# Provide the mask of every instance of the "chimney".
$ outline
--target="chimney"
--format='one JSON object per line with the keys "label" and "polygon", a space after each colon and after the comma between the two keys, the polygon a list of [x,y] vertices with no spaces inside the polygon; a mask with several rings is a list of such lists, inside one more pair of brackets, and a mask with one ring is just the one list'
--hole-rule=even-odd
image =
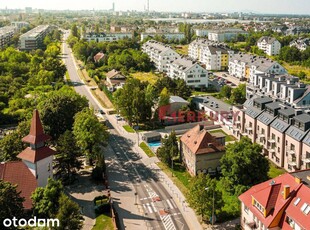
{"label": "chimney", "polygon": [[283,198],[285,201],[288,197],[290,193],[290,186],[289,185],[285,185],[283,191]]}
{"label": "chimney", "polygon": [[297,177],[295,177],[295,181],[297,184],[301,184],[302,182],[301,178]]}

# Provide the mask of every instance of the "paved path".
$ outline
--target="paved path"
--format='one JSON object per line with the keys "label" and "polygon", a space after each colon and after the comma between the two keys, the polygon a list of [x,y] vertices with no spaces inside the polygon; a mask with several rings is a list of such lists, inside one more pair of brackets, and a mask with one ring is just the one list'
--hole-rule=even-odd
{"label": "paved path", "polygon": [[78,176],[78,180],[75,184],[68,186],[65,187],[65,190],[71,197],[76,203],[78,203],[81,208],[84,219],[84,223],[83,230],[90,230],[95,225],[96,217],[94,210],[94,207],[93,200],[96,196],[100,196],[101,195],[106,194],[106,192],[104,192],[105,187],[101,184],[97,184],[91,181],[90,170],[83,170],[85,171],[80,171],[81,175]]}

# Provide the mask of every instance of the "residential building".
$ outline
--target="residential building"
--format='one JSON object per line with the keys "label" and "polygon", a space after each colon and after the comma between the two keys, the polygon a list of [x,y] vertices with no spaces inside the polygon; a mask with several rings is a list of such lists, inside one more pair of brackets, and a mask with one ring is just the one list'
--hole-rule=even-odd
{"label": "residential building", "polygon": [[173,50],[170,46],[156,41],[154,40],[150,40],[142,45],[142,51],[148,55],[150,59],[154,64],[158,71],[163,72],[167,72],[168,70],[168,64],[172,61],[176,60],[181,56]]}
{"label": "residential building", "polygon": [[165,38],[169,41],[174,40],[179,40],[179,41],[185,38],[185,34],[183,33],[179,33],[164,32],[148,33],[143,33],[145,32],[141,33],[140,38],[141,36],[141,41],[142,41],[147,38],[154,38],[156,36],[164,37]]}
{"label": "residential building", "polygon": [[204,37],[208,36],[208,34],[210,30],[208,29],[195,29],[195,35],[198,37]]}
{"label": "residential building", "polygon": [[254,74],[250,80],[246,87],[246,95],[247,99],[251,98],[254,96],[268,96],[275,100],[280,101],[280,102],[297,109],[308,110],[310,107],[310,86],[304,84],[300,82],[298,77],[293,76],[285,74],[286,75],[261,74]]}
{"label": "residential building", "polygon": [[289,46],[291,47],[295,47],[294,46],[301,51],[305,51],[310,44],[310,38],[305,38],[301,39],[293,40],[294,41],[290,42]]}
{"label": "residential building", "polygon": [[301,169],[310,169],[310,132],[308,132],[308,134],[306,136],[303,140],[302,146],[301,165]]}
{"label": "residential building", "polygon": [[287,173],[254,186],[239,196],[239,200],[241,201],[241,215],[240,222],[242,229],[246,230],[257,229],[310,229],[310,185],[310,170],[305,170],[292,173]]}
{"label": "residential building", "polygon": [[233,54],[232,56],[229,60],[229,64],[228,68],[229,74],[242,80],[252,81],[251,80],[251,78],[253,78],[255,74],[263,73],[276,74],[285,74],[286,72],[285,68],[282,66],[277,62],[267,58],[243,53]]}
{"label": "residential building", "polygon": [[48,33],[50,30],[50,26],[48,25],[40,25],[20,36],[19,40],[20,50],[29,50],[27,51],[43,48],[44,44],[43,43],[45,37]]}
{"label": "residential building", "polygon": [[9,44],[12,38],[15,33],[15,29],[17,29],[13,26],[4,26],[6,27],[1,27],[0,30],[0,48],[2,48]]}
{"label": "residential building", "polygon": [[228,129],[232,128],[232,116],[233,114],[232,107],[228,104],[224,102],[223,101],[211,96],[206,96],[204,97],[194,97],[192,98],[192,102],[196,107],[199,111],[203,111],[210,119],[222,125],[225,125]]}
{"label": "residential building", "polygon": [[218,137],[219,141],[213,136],[205,129],[203,125],[196,125],[195,127],[188,131],[181,137],[180,142],[181,153],[183,161],[189,173],[193,176],[195,176],[200,173],[207,173],[214,174],[220,171],[220,158],[224,155],[225,151],[225,146],[221,143],[225,142],[225,136]]}
{"label": "residential building", "polygon": [[263,36],[257,41],[257,45],[259,49],[263,50],[267,55],[272,56],[280,54],[281,44],[276,38],[267,36]]}
{"label": "residential building", "polygon": [[104,32],[99,33],[89,32],[91,33],[87,33],[83,34],[81,38],[89,42],[91,41],[100,42],[108,42],[117,41],[123,39],[132,38],[132,33],[124,33],[120,32],[116,33],[102,33]]}
{"label": "residential building", "polygon": [[192,58],[197,60],[204,64],[206,69],[209,70],[225,70],[228,68],[228,64],[230,59],[234,53],[234,51],[228,49],[226,45],[223,43],[218,43],[214,42],[204,39],[197,39],[189,44],[188,55]]}
{"label": "residential building", "polygon": [[212,41],[221,42],[225,42],[230,41],[236,38],[240,34],[246,35],[249,33],[241,29],[236,29],[230,28],[232,29],[217,30],[209,31],[208,35],[208,39]]}
{"label": "residential building", "polygon": [[122,75],[122,73],[121,72],[114,69],[110,71],[106,74],[106,84],[109,91],[114,92],[116,89],[121,88],[123,87],[126,81],[126,76]]}
{"label": "residential building", "polygon": [[105,56],[106,55],[102,52],[98,52],[93,58],[94,58],[94,62],[97,63],[101,61],[99,60],[102,60]]}
{"label": "residential building", "polygon": [[167,64],[167,76],[173,79],[178,79],[176,78],[183,79],[186,83],[186,84],[194,88],[207,88],[208,86],[208,71],[196,62],[191,60],[191,59],[183,57],[174,60]]}
{"label": "residential building", "polygon": [[51,138],[44,133],[42,125],[40,120],[38,111],[34,110],[29,134],[21,140],[24,142],[30,144],[30,147],[28,147],[24,150],[17,156],[22,161],[4,162],[0,163],[0,179],[9,182],[14,185],[17,185],[17,191],[21,193],[21,197],[25,198],[23,205],[25,210],[31,210],[32,204],[31,196],[37,187],[44,187],[47,185],[48,179],[53,177],[53,166],[52,162],[55,151],[46,146],[45,142]]}
{"label": "residential building", "polygon": [[16,27],[19,32],[21,29],[25,27],[29,27],[31,25],[27,22],[23,21],[14,21],[16,22],[11,22],[11,26],[12,26]]}
{"label": "residential building", "polygon": [[284,157],[284,168],[288,171],[294,171],[301,168],[301,163],[302,163],[301,159],[303,150],[302,149],[303,146],[302,141],[307,134],[310,128],[310,115],[308,114],[298,114],[292,118],[292,125],[286,130],[285,145],[286,147]]}

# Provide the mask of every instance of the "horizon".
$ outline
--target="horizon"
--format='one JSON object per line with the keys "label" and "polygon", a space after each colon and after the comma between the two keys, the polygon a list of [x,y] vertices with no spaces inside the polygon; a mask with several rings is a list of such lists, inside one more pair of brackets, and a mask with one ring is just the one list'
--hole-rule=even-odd
{"label": "horizon", "polygon": [[[309,15],[310,9],[310,1],[304,0],[295,0],[294,2],[290,0],[262,0],[258,2],[253,0],[248,1],[242,0],[231,0],[228,2],[224,0],[219,0],[215,1],[211,0],[207,1],[197,0],[192,0],[189,5],[187,0],[179,0],[181,1],[171,0],[161,1],[149,0],[149,8],[150,12],[173,12],[178,13],[182,12],[197,13],[231,13],[236,12],[262,14],[279,14],[302,15]],[[81,0],[71,1],[65,1],[55,0],[52,2],[44,2],[37,0],[26,1],[14,0],[6,1],[0,0],[1,10],[10,9],[17,9],[22,10],[29,6],[33,9],[56,10],[61,11],[68,10],[72,11],[89,10],[101,11],[113,9],[113,2],[115,6],[115,11],[131,11],[144,12],[147,8],[147,0],[140,1],[138,5],[135,0],[128,0],[125,2],[121,0],[108,0],[104,2],[100,2],[92,0],[86,2]]]}

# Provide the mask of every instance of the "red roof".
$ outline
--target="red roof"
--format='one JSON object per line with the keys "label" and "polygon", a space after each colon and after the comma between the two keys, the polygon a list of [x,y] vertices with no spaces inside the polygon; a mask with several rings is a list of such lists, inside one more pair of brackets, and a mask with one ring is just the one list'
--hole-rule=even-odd
{"label": "red roof", "polygon": [[[305,183],[300,183],[296,181],[295,176],[289,173],[287,173],[282,175],[275,178],[254,186],[244,193],[239,196],[239,200],[244,203],[244,205],[248,207],[253,214],[255,216],[263,223],[266,228],[279,227],[282,229],[287,229],[289,228],[284,228],[287,223],[285,221],[286,215],[298,222],[300,227],[302,226],[306,229],[310,229],[310,214],[306,215],[299,209],[306,201],[310,206],[310,187]],[[267,210],[267,216],[265,217],[263,213],[256,208],[252,203],[252,197]],[[290,192],[288,198],[284,200],[283,196],[284,186],[290,186]],[[294,202],[298,197],[302,199],[296,207],[294,204]],[[310,176],[310,170],[308,170],[309,174]]]}
{"label": "red roof", "polygon": [[37,149],[32,149],[29,147],[28,147],[20,153],[17,157],[24,160],[34,163],[50,156],[55,154],[55,151],[46,146],[44,146]]}
{"label": "red roof", "polygon": [[94,57],[94,61],[97,62],[102,59],[105,55],[103,52],[98,52]]}
{"label": "red roof", "polygon": [[198,125],[193,128],[185,133],[181,138],[181,142],[182,142],[190,149],[192,153],[197,154],[202,154],[220,152],[225,150],[225,146],[219,144],[213,136],[205,129],[200,125]]}
{"label": "red roof", "polygon": [[37,187],[37,182],[35,177],[24,163],[20,161],[14,161],[16,162],[11,162],[1,163],[0,166],[0,179],[9,182],[13,185],[18,185],[17,187],[17,191],[22,193],[20,195],[26,199],[23,203],[24,209],[28,210],[32,208],[32,204],[31,195],[35,190]]}
{"label": "red roof", "polygon": [[33,111],[33,115],[31,123],[30,133],[25,137],[21,140],[24,142],[32,144],[36,144],[44,142],[50,139],[51,138],[50,136],[45,134],[43,130],[42,124],[40,119],[38,111],[36,109]]}

